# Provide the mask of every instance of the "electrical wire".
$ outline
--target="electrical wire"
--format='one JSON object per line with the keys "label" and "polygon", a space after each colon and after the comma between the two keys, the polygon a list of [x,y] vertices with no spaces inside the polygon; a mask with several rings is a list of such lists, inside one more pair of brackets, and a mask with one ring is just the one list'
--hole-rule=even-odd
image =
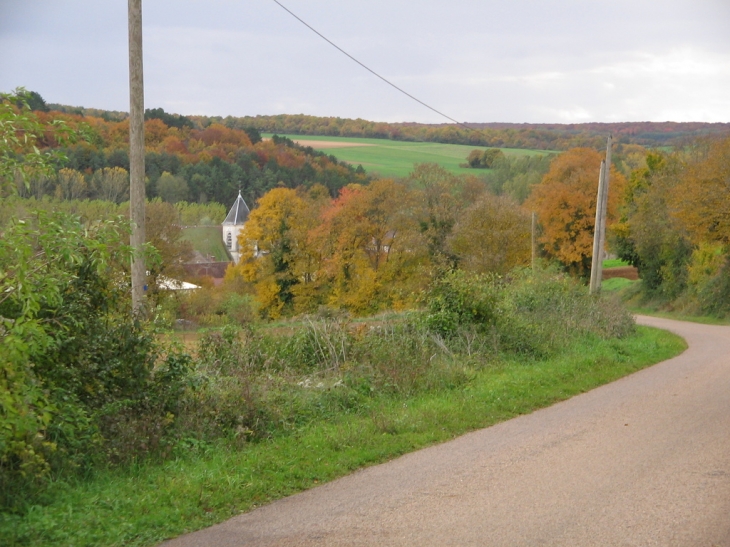
{"label": "electrical wire", "polygon": [[434,108],[407,92],[370,68],[351,55],[314,28],[298,16],[277,0],[272,0],[278,5],[305,26],[349,58],[374,75],[403,94],[443,117],[471,131],[475,130],[461,122],[456,120]]}

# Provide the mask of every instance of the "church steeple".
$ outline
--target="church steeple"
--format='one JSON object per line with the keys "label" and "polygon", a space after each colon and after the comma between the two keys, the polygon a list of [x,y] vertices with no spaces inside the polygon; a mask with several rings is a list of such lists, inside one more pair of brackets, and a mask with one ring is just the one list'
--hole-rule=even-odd
{"label": "church steeple", "polygon": [[250,213],[249,209],[243,198],[239,188],[238,196],[222,224],[222,233],[223,241],[233,261],[237,264],[240,259],[240,249],[238,237],[242,231]]}
{"label": "church steeple", "polygon": [[239,190],[238,196],[223,223],[223,225],[241,225],[245,223],[248,218],[250,211],[241,194],[241,191]]}

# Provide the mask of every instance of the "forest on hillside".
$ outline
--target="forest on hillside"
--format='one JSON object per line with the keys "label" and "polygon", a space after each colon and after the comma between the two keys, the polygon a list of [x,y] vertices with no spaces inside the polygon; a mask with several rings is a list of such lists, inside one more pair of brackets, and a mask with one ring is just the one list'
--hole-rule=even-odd
{"label": "forest on hillside", "polygon": [[[301,146],[283,137],[263,140],[254,128],[237,129],[214,123],[195,125],[183,116],[167,114],[160,109],[147,110],[145,126],[145,145],[146,193],[149,198],[159,197],[165,201],[216,202],[229,206],[240,189],[247,202],[251,204],[276,185],[292,188],[320,183],[333,195],[349,183],[362,183],[368,180],[363,169],[338,161],[336,157]],[[129,164],[128,143],[128,121],[125,116],[111,116],[56,111],[41,103],[34,113],[39,124],[48,128],[37,141],[38,148],[54,158],[52,173],[44,172],[30,177],[27,181],[18,179],[0,189],[0,196],[17,192],[22,197],[70,199],[98,199],[120,203],[128,199]],[[67,130],[59,134],[49,130],[58,126]],[[75,134],[74,139],[64,139],[64,134]]]}

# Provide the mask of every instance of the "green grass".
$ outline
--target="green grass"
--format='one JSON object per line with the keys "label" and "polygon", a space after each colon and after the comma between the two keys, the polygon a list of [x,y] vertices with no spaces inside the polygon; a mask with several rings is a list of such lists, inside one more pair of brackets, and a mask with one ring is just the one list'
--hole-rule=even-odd
{"label": "green grass", "polygon": [[605,292],[617,292],[629,286],[633,285],[636,281],[618,277],[616,278],[612,278],[602,281],[601,290]]}
{"label": "green grass", "polygon": [[[356,166],[360,164],[370,173],[376,173],[385,177],[405,177],[411,173],[415,163],[437,163],[454,174],[483,174],[486,170],[459,167],[460,163],[465,163],[467,155],[474,149],[486,150],[486,147],[433,143],[396,141],[385,139],[373,139],[300,135],[280,135],[295,140],[348,142],[372,145],[340,148],[315,147],[319,150],[335,156],[340,160],[348,162]],[[502,148],[504,154],[515,156],[523,155],[548,154],[550,151]],[[272,134],[263,134],[265,138]]]}
{"label": "green grass", "polygon": [[639,327],[636,335],[622,340],[585,339],[554,359],[539,361],[504,360],[476,373],[470,382],[456,389],[429,393],[407,399],[374,397],[367,408],[353,414],[343,414],[304,425],[292,434],[276,437],[235,450],[227,446],[208,447],[163,464],[146,463],[125,471],[102,471],[89,481],[55,484],[55,501],[46,506],[36,506],[23,517],[0,514],[0,544],[9,547],[21,545],[87,546],[147,545],[216,523],[265,503],[340,477],[358,468],[383,462],[408,452],[545,407],[680,353],[686,346],[679,337],[659,330]]}
{"label": "green grass", "polygon": [[188,227],[183,229],[182,238],[191,242],[194,249],[198,251],[205,256],[212,256],[215,261],[228,261],[229,259],[224,247],[221,234],[221,228],[218,226],[200,226],[196,227]]}
{"label": "green grass", "polygon": [[609,259],[603,261],[603,269],[610,268],[623,267],[630,266],[629,263],[621,259]]}

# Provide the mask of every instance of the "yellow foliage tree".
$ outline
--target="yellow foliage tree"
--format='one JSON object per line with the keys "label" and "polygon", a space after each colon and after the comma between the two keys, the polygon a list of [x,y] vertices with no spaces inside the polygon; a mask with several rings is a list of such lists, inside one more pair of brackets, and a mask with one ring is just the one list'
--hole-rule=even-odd
{"label": "yellow foliage tree", "polygon": [[702,242],[718,242],[724,245],[730,244],[730,136],[710,143],[694,157],[690,157],[684,174],[682,184],[677,186],[671,197],[672,208],[678,219],[691,236],[695,244]]}
{"label": "yellow foliage tree", "polygon": [[83,198],[87,190],[87,185],[83,174],[73,169],[64,168],[59,170],[57,177],[57,184],[55,194],[58,199],[71,200],[79,199]]}
{"label": "yellow foliage tree", "polygon": [[239,237],[243,257],[236,269],[248,282],[254,283],[262,314],[270,318],[279,317],[287,307],[293,307],[297,285],[313,282],[313,273],[318,267],[308,246],[308,230],[315,221],[312,210],[314,202],[299,195],[294,189],[276,188],[264,195],[258,202],[258,207],[252,211]]}

